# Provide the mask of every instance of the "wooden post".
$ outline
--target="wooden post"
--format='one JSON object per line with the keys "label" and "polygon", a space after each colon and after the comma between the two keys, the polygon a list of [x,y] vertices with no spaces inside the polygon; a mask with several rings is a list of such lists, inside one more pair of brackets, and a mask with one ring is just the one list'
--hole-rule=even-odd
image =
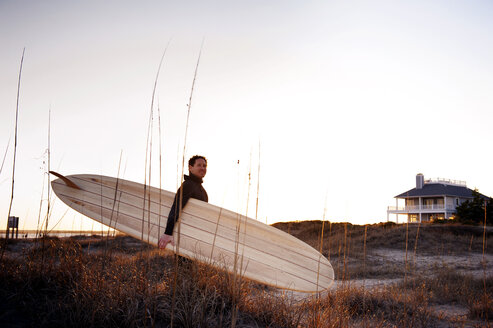
{"label": "wooden post", "polygon": [[11,237],[13,240],[14,236],[14,232],[15,232],[16,240],[18,237],[18,229],[19,217],[11,216],[9,216],[8,221],[6,235],[7,240],[9,237],[11,227],[12,229],[12,233]]}

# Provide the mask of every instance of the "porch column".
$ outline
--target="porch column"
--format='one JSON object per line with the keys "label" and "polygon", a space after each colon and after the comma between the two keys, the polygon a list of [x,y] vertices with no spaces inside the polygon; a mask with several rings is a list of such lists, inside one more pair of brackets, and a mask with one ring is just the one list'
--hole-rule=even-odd
{"label": "porch column", "polygon": [[398,224],[398,211],[397,213],[398,209],[398,198],[396,198],[396,224]]}
{"label": "porch column", "polygon": [[447,197],[448,196],[444,195],[444,218],[445,220],[449,219],[447,217]]}

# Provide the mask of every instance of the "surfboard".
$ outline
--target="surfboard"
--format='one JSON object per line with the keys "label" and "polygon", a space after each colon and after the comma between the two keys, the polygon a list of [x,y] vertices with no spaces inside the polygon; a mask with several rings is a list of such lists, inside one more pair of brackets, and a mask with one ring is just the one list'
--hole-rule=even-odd
{"label": "surfboard", "polygon": [[[328,290],[334,279],[334,271],[328,259],[315,249],[299,239],[276,228],[234,212],[196,199],[190,199],[184,208],[179,220],[174,229],[175,246],[167,245],[177,254],[212,265],[260,283],[283,289],[313,293]],[[156,246],[160,237],[164,232],[169,212],[174,199],[175,193],[134,182],[107,176],[83,174],[64,176],[54,172],[50,172],[59,178],[51,182],[54,193],[68,206],[84,215],[105,225],[148,243]]]}

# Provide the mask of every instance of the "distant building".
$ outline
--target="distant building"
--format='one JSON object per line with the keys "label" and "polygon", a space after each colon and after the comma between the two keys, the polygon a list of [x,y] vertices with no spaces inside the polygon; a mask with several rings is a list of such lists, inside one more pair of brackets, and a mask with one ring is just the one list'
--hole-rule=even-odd
{"label": "distant building", "polygon": [[[394,197],[396,200],[396,206],[389,206],[387,210],[387,222],[391,214],[395,214],[398,219],[398,215],[407,215],[407,222],[426,222],[453,218],[456,212],[456,207],[468,200],[473,200],[473,190],[467,188],[465,181],[460,181],[445,179],[425,180],[423,174],[416,174],[416,187]],[[400,198],[404,200],[404,206],[398,206]],[[486,199],[490,198],[480,195]]]}

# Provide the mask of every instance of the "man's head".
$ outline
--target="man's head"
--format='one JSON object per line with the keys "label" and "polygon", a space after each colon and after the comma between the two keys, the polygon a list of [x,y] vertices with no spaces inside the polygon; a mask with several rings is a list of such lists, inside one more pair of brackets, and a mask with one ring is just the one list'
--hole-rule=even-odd
{"label": "man's head", "polygon": [[204,178],[207,172],[207,160],[204,156],[196,155],[192,157],[191,157],[188,162],[189,166],[189,170],[190,174],[192,174],[200,178]]}

